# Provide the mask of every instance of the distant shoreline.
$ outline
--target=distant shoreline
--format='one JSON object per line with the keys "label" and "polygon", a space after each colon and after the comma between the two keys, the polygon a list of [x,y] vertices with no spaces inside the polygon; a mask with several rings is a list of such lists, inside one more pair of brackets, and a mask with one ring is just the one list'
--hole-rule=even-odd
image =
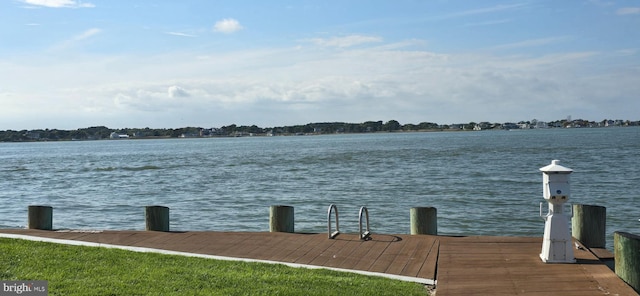
{"label": "distant shoreline", "polygon": [[391,120],[385,123],[381,121],[369,121],[362,123],[347,123],[341,122],[319,123],[311,123],[303,125],[263,128],[255,126],[238,126],[234,124],[217,128],[187,127],[172,129],[131,128],[113,129],[103,126],[92,127],[74,130],[43,129],[15,131],[11,130],[0,131],[0,142],[31,142],[54,141],[77,141],[100,140],[188,138],[239,137],[266,136],[298,136],[340,134],[382,133],[397,132],[428,132],[461,131],[510,130],[520,130],[558,128],[592,128],[615,127],[640,126],[640,121],[618,120],[604,120],[599,122],[577,119],[579,120],[561,120],[550,122],[545,122],[534,120],[515,123],[492,123],[486,122],[474,123],[441,125],[436,123],[424,122],[417,124],[401,124],[397,121]]}

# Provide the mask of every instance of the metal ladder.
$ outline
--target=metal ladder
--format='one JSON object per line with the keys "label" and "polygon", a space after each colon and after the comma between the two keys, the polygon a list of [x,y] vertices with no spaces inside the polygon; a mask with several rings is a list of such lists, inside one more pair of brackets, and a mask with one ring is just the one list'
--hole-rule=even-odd
{"label": "metal ladder", "polygon": [[[371,236],[369,225],[369,218],[368,209],[364,206],[363,205],[360,209],[359,214],[359,235],[361,240],[369,240],[371,239],[370,234]],[[366,220],[366,230],[364,233],[363,230],[362,223],[363,213],[365,214]]]}
{"label": "metal ladder", "polygon": [[[328,212],[328,237],[329,239],[333,239],[338,235],[340,234],[339,228],[338,211],[337,206],[333,205],[332,203],[329,207]],[[331,216],[332,210],[335,210],[336,229],[333,233],[331,230]]]}
{"label": "metal ladder", "polygon": [[[333,239],[340,234],[339,227],[339,218],[337,206],[335,204],[331,204],[328,209],[327,217],[328,237],[329,239]],[[359,213],[359,238],[362,240],[370,240],[371,236],[369,224],[369,216],[367,207],[361,206]],[[333,211],[335,218],[335,231],[332,231],[331,215]],[[363,232],[363,217],[365,218],[366,226]]]}

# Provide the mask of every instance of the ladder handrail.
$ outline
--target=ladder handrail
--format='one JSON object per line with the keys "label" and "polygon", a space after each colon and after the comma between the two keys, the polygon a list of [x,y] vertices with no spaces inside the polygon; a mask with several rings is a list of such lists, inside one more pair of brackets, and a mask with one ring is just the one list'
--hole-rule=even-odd
{"label": "ladder handrail", "polygon": [[[334,204],[330,204],[328,211],[327,217],[328,223],[328,237],[329,239],[333,239],[340,233],[339,228],[338,210],[336,205]],[[335,210],[336,229],[333,233],[331,230],[331,216],[332,210]]]}
{"label": "ladder handrail", "polygon": [[[369,225],[369,218],[368,209],[364,206],[363,205],[360,209],[359,214],[359,229],[360,239],[363,240],[369,240],[371,235]],[[365,214],[366,220],[366,230],[363,234],[363,230],[362,223],[363,213]]]}

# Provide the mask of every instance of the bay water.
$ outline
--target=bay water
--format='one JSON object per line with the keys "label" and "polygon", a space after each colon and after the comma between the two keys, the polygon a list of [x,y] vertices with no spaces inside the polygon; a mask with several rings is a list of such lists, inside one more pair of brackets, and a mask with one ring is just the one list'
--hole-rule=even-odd
{"label": "bay water", "polygon": [[614,230],[640,234],[640,127],[617,127],[611,128],[512,130],[469,132],[429,132],[260,137],[9,143],[0,143],[0,228],[20,228],[26,226],[28,205],[49,205],[53,207],[53,225],[55,229],[114,230],[144,230],[144,206],[162,205],[170,208],[171,230],[250,231],[269,231],[269,205],[287,205],[295,207],[295,232],[327,232],[327,208],[332,204],[338,206],[341,232],[358,232],[358,212],[362,205],[369,209],[371,233],[401,234],[410,232],[409,212],[411,207],[428,206],[437,208],[439,235],[543,236],[544,223],[539,210],[542,199],[542,173],[538,170],[557,158],[562,165],[572,169],[570,203],[599,205],[607,208],[607,246],[611,248]]}

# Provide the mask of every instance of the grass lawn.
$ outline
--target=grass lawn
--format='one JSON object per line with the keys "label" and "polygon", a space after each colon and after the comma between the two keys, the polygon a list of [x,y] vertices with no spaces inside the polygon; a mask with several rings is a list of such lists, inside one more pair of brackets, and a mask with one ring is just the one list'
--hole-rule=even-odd
{"label": "grass lawn", "polygon": [[141,253],[116,249],[65,245],[59,244],[0,238],[0,280],[48,280],[49,295],[424,295],[429,295],[423,285],[377,277],[323,270],[296,268],[280,265],[217,260],[150,253]]}

